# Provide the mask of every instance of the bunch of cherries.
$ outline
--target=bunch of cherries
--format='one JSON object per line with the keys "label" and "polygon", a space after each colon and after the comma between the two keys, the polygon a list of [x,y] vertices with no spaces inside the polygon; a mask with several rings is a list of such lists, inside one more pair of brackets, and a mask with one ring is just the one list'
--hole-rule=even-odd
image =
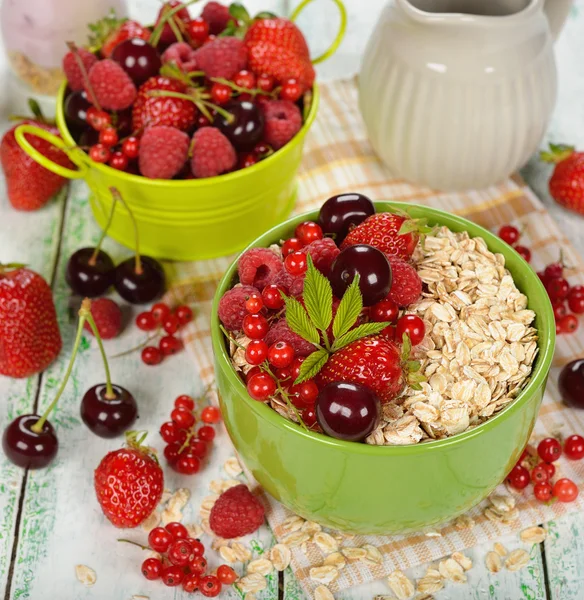
{"label": "bunch of cherries", "polygon": [[238,579],[238,575],[230,566],[223,564],[219,566],[214,574],[207,574],[208,565],[205,556],[205,547],[199,539],[190,538],[185,526],[177,522],[172,522],[163,527],[158,527],[152,530],[148,536],[149,547],[140,546],[144,549],[150,549],[160,554],[160,557],[153,557],[145,559],[140,567],[145,578],[149,580],[161,580],[167,587],[175,587],[182,585],[183,590],[189,593],[199,592],[206,597],[215,597],[220,594],[223,585],[231,585]]}
{"label": "bunch of cherries", "polygon": [[561,478],[552,483],[556,470],[554,463],[564,454],[569,460],[581,460],[584,456],[584,437],[577,435],[572,435],[565,440],[563,446],[556,438],[545,438],[537,445],[537,451],[529,447],[524,451],[520,459],[508,475],[507,480],[510,486],[518,490],[524,490],[531,482],[535,485],[533,490],[535,498],[542,502],[548,502],[556,499],[561,502],[572,502],[578,497],[579,491],[577,486],[570,478]]}
{"label": "bunch of cherries", "polygon": [[167,444],[164,450],[164,456],[171,467],[179,473],[186,475],[196,474],[201,469],[201,462],[208,455],[209,447],[216,435],[215,429],[211,425],[219,423],[221,416],[220,410],[214,406],[207,406],[202,409],[200,415],[200,420],[204,425],[196,429],[197,418],[195,412],[195,400],[187,395],[181,395],[174,401],[174,407],[170,415],[171,420],[164,423],[160,429],[160,435]]}

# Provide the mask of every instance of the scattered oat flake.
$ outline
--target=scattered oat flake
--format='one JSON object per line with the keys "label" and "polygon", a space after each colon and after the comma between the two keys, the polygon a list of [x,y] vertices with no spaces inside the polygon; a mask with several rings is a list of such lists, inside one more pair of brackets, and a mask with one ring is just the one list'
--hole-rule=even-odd
{"label": "scattered oat flake", "polygon": [[269,553],[269,556],[275,569],[278,571],[283,571],[289,566],[291,559],[291,552],[287,545],[281,544],[277,544],[272,547]]}
{"label": "scattered oat flake", "polygon": [[417,581],[416,586],[416,592],[423,594],[432,594],[441,590],[444,586],[443,578],[442,578],[439,573],[436,575],[426,575]]}
{"label": "scattered oat flake", "polygon": [[190,498],[190,490],[186,488],[180,488],[169,498],[168,503],[168,508],[171,510],[181,511],[186,505]]}
{"label": "scattered oat flake", "polygon": [[292,533],[300,530],[303,525],[305,520],[297,515],[293,515],[287,518],[282,524],[281,528],[283,533]]}
{"label": "scattered oat flake", "polygon": [[534,526],[526,529],[521,532],[520,535],[521,540],[526,543],[537,544],[542,543],[546,539],[547,535],[547,531],[543,528],[538,526]]}
{"label": "scattered oat flake", "polygon": [[501,555],[495,551],[489,551],[486,556],[485,561],[486,566],[489,571],[493,573],[497,573],[502,570],[502,566]]}
{"label": "scattered oat flake", "polygon": [[315,522],[311,521],[307,521],[301,526],[301,531],[308,534],[312,536],[316,534],[317,533],[322,531],[322,526]]}
{"label": "scattered oat flake", "polygon": [[530,557],[528,552],[522,549],[517,549],[510,553],[505,561],[505,567],[510,571],[517,571],[522,569],[530,563]]}
{"label": "scattered oat flake", "polygon": [[250,562],[247,567],[247,573],[258,573],[262,575],[262,576],[266,576],[271,573],[274,569],[273,563],[269,560],[265,558],[258,558]]}
{"label": "scattered oat flake", "polygon": [[324,560],[323,564],[333,566],[340,570],[346,566],[346,558],[339,552],[335,552],[335,553],[328,555]]}
{"label": "scattered oat flake", "polygon": [[474,519],[468,515],[464,514],[456,518],[454,525],[457,530],[462,530],[469,529],[474,527],[475,523]]}
{"label": "scattered oat flake", "polygon": [[131,600],[150,600],[149,597],[142,595],[133,595]]}
{"label": "scattered oat flake", "polygon": [[378,548],[370,544],[367,544],[362,547],[366,552],[365,560],[374,564],[381,564],[383,561],[383,557],[381,553]]}
{"label": "scattered oat flake", "polygon": [[267,583],[265,577],[258,573],[253,573],[245,576],[238,580],[235,585],[239,588],[241,592],[246,593],[253,592],[251,593],[259,592],[263,590],[267,587]]}
{"label": "scattered oat flake", "polygon": [[189,524],[185,525],[190,537],[194,539],[200,538],[203,534],[203,530],[202,530],[201,526],[195,523],[196,524]]}
{"label": "scattered oat flake", "polygon": [[466,583],[467,579],[462,566],[455,560],[450,558],[440,561],[438,568],[441,575],[444,578],[455,583]]}
{"label": "scattered oat flake", "polygon": [[322,584],[327,585],[333,582],[339,575],[338,569],[332,566],[328,565],[317,567],[312,567],[309,571],[310,579],[314,581]]}
{"label": "scattered oat flake", "polygon": [[218,551],[222,559],[227,562],[232,564],[238,561],[237,557],[233,549],[225,545],[220,547]]}
{"label": "scattered oat flake", "polygon": [[501,543],[497,542],[494,545],[494,551],[501,557],[505,557],[508,553],[507,549],[501,544]]}
{"label": "scattered oat flake", "polygon": [[501,513],[510,511],[514,509],[516,505],[516,501],[514,497],[510,496],[497,495],[489,496],[489,500],[494,507]]}
{"label": "scattered oat flake", "polygon": [[400,570],[395,570],[387,578],[389,586],[397,598],[399,600],[407,600],[413,596],[415,592],[415,588],[413,582]]}
{"label": "scattered oat flake", "polygon": [[349,560],[361,560],[367,557],[367,550],[363,548],[353,547],[346,547],[341,549],[341,553]]}
{"label": "scattered oat flake", "polygon": [[161,514],[156,510],[141,524],[141,527],[147,534],[159,525],[161,520]]}
{"label": "scattered oat flake", "polygon": [[472,560],[461,552],[455,552],[451,556],[457,563],[461,565],[464,570],[467,571],[471,569],[473,565]]}
{"label": "scattered oat flake", "polygon": [[325,555],[327,555],[337,551],[338,549],[338,541],[329,534],[321,531],[314,534],[312,541],[316,544]]}
{"label": "scattered oat flake", "polygon": [[235,478],[243,472],[241,465],[237,457],[234,456],[227,459],[224,464],[224,470],[231,478]]}
{"label": "scattered oat flake", "polygon": [[161,497],[160,503],[161,505],[165,505],[172,496],[173,495],[171,490],[166,488],[165,488]]}
{"label": "scattered oat flake", "polygon": [[327,587],[323,585],[319,585],[314,591],[314,600],[334,600],[334,597],[331,591]]}
{"label": "scattered oat flake", "polygon": [[236,557],[239,562],[249,562],[252,558],[252,554],[250,550],[246,546],[240,542],[234,542],[232,545],[232,549]]}
{"label": "scattered oat flake", "polygon": [[96,574],[94,570],[89,567],[85,565],[79,565],[75,566],[76,577],[81,583],[87,587],[93,586],[96,582]]}
{"label": "scattered oat flake", "polygon": [[290,533],[282,538],[282,542],[291,548],[299,546],[310,539],[310,536],[306,533],[299,531],[294,532]]}

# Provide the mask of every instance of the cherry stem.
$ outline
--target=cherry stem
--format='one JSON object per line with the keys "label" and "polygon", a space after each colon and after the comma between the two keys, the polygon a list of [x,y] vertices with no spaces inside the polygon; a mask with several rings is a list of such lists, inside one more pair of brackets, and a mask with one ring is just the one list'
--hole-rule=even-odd
{"label": "cherry stem", "polygon": [[90,308],[85,308],[83,303],[80,312],[83,311],[83,315],[89,324],[97,342],[101,356],[103,361],[106,379],[106,391],[105,398],[108,400],[113,400],[116,398],[116,394],[114,393],[111,381],[111,376],[108,363],[107,358],[100,334],[99,333],[94,319],[90,311]]}
{"label": "cherry stem", "polygon": [[116,202],[114,201],[111,208],[108,220],[103,230],[96,246],[93,253],[88,261],[88,265],[95,266],[102,245],[113,220],[113,217],[115,212]]}
{"label": "cherry stem", "polygon": [[75,340],[70,360],[64,377],[54,399],[41,417],[31,428],[32,431],[38,434],[42,433],[44,425],[48,417],[55,407],[63,392],[69,379],[79,348],[82,337],[84,325],[87,317],[82,312],[85,303],[89,303],[90,307],[90,301],[86,299],[82,303],[82,307],[79,312],[79,321]]}
{"label": "cherry stem", "polygon": [[139,547],[143,550],[151,550],[150,548],[139,543],[128,539],[120,538],[116,540],[119,542],[126,543]]}
{"label": "cherry stem", "polygon": [[109,189],[115,201],[119,201],[124,207],[128,213],[132,221],[134,229],[135,241],[135,273],[139,275],[143,272],[139,249],[139,235],[137,223],[133,213],[125,201],[117,188],[111,186]]}
{"label": "cherry stem", "polygon": [[[171,28],[173,23],[176,24],[173,18],[175,14],[184,8],[199,1],[200,0],[190,0],[187,2],[181,3],[164,14],[153,30],[148,41],[152,46],[156,47],[159,42],[165,24],[168,22]],[[178,41],[183,41],[180,39],[177,37]],[[173,33],[176,33],[173,28]],[[173,22],[170,22],[171,18]]]}
{"label": "cherry stem", "polygon": [[98,101],[92,86],[89,79],[87,71],[83,62],[80,56],[77,48],[74,42],[67,42],[66,44],[72,53],[77,64],[81,72],[85,85],[87,89],[87,93],[90,95],[92,104],[99,110],[102,110],[101,106]]}

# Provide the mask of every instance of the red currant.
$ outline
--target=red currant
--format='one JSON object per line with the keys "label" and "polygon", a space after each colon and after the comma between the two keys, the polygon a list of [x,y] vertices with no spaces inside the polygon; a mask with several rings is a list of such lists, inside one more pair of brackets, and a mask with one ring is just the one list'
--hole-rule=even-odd
{"label": "red currant", "polygon": [[111,157],[111,151],[109,147],[103,144],[98,143],[90,147],[89,152],[89,156],[94,162],[101,163],[107,163]]}
{"label": "red currant", "polygon": [[282,248],[282,254],[284,258],[293,253],[301,251],[304,245],[298,238],[290,238],[283,243]]}
{"label": "red currant", "polygon": [[170,566],[165,568],[164,568],[161,574],[161,578],[164,584],[169,587],[173,587],[177,586],[181,584],[185,576],[184,571],[180,567],[176,566]]}
{"label": "red currant", "polygon": [[182,539],[188,539],[188,531],[185,526],[178,522],[172,522],[165,526],[166,530],[173,536],[175,540]]}
{"label": "red currant", "polygon": [[263,339],[269,331],[269,323],[263,315],[255,314],[256,315],[248,314],[243,318],[243,331],[247,337],[253,340]]}
{"label": "red currant", "polygon": [[161,323],[169,316],[171,312],[170,308],[167,304],[160,302],[161,303],[156,303],[152,306],[151,311],[157,323]]}
{"label": "red currant", "polygon": [[181,350],[182,346],[181,340],[171,335],[161,337],[159,344],[159,348],[163,355],[167,356],[175,354]]}
{"label": "red currant", "polygon": [[262,372],[262,369],[258,366],[254,366],[244,375],[246,384],[255,375]]}
{"label": "red currant", "polygon": [[324,235],[321,227],[317,223],[310,221],[306,221],[297,226],[295,230],[295,237],[305,246],[315,241],[323,239]]}
{"label": "red currant", "polygon": [[579,491],[577,485],[571,480],[567,478],[562,478],[555,483],[553,487],[553,494],[560,502],[564,502],[566,503],[574,501],[578,497]]}
{"label": "red currant", "polygon": [[280,93],[280,97],[284,100],[296,103],[299,100],[302,94],[302,88],[299,83],[296,79],[290,79],[282,85]]}
{"label": "red currant", "polygon": [[576,314],[584,314],[584,293],[574,293],[572,289],[568,297],[568,305],[571,311]]}
{"label": "red currant", "polygon": [[552,303],[554,315],[556,322],[562,319],[567,313],[567,309],[565,301],[557,301]]}
{"label": "red currant", "polygon": [[290,371],[291,377],[294,381],[297,379],[300,373],[300,370],[301,366],[305,359],[305,357],[296,357],[292,363],[290,367]]}
{"label": "red currant", "polygon": [[273,310],[278,310],[283,308],[285,302],[282,296],[282,288],[274,284],[270,284],[263,289],[262,294],[262,300],[264,304],[268,309]]}
{"label": "red currant", "polygon": [[570,290],[569,295],[575,295],[580,296],[584,295],[584,285],[574,285],[576,286],[572,286]]}
{"label": "red currant", "polygon": [[391,325],[383,329],[381,333],[383,336],[391,341],[395,341],[396,339],[396,330],[397,332],[396,326]]}
{"label": "red currant", "polygon": [[195,417],[193,413],[187,409],[183,407],[179,407],[174,409],[171,413],[171,418],[176,424],[179,428],[184,429],[189,429],[195,422]]}
{"label": "red currant", "polygon": [[148,543],[150,547],[153,550],[160,553],[165,553],[173,542],[175,537],[166,529],[162,527],[156,527],[149,532],[148,539]]}
{"label": "red currant", "polygon": [[104,111],[96,108],[92,106],[87,109],[86,116],[86,120],[89,125],[95,130],[100,131],[110,126],[111,126],[111,115]]}
{"label": "red currant", "polygon": [[397,320],[399,313],[399,308],[397,304],[391,300],[384,300],[374,305],[370,309],[370,317],[373,322],[387,322],[392,323]]}
{"label": "red currant", "polygon": [[290,366],[295,356],[294,348],[288,342],[280,341],[270,345],[267,356],[271,365],[277,368],[285,368]]}
{"label": "red currant", "polygon": [[544,276],[549,279],[558,278],[564,277],[563,276],[564,267],[562,263],[558,262],[559,263],[552,263],[547,266],[544,271]]}
{"label": "red currant", "polygon": [[109,165],[113,168],[122,171],[126,171],[127,167],[128,169],[129,162],[128,158],[120,151],[114,151],[109,161]]}
{"label": "red currant", "polygon": [[268,346],[265,341],[261,340],[252,340],[248,345],[245,352],[245,356],[246,360],[249,364],[254,366],[262,364],[266,360],[268,356]]}
{"label": "red currant", "polygon": [[257,293],[252,293],[246,301],[245,306],[247,312],[251,314],[256,314],[260,312],[263,308],[264,304],[263,305],[263,300],[261,295]]}
{"label": "red currant", "polygon": [[212,100],[215,104],[220,105],[226,104],[231,98],[234,91],[227,85],[219,83],[213,83],[211,90],[211,94]]}
{"label": "red currant", "polygon": [[562,449],[561,445],[557,439],[551,438],[546,438],[538,444],[537,451],[539,456],[541,460],[548,463],[552,463],[558,460],[562,453]]}
{"label": "red currant", "polygon": [[304,423],[309,429],[315,425],[317,421],[316,417],[316,413],[313,407],[306,407],[302,412],[301,416]]}
{"label": "red currant", "polygon": [[516,465],[511,471],[508,476],[507,479],[509,483],[512,487],[516,489],[521,490],[525,488],[529,485],[530,479],[530,475],[528,470],[524,467],[520,465]]}
{"label": "red currant", "polygon": [[203,575],[207,568],[207,563],[206,559],[202,556],[195,556],[195,558],[190,562],[189,567],[190,571],[199,575]]}
{"label": "red currant", "polygon": [[179,441],[168,445],[164,449],[164,455],[168,463],[172,465],[178,460],[183,443]]}
{"label": "red currant", "polygon": [[261,372],[252,376],[247,383],[247,390],[250,396],[255,400],[264,401],[274,394],[277,388],[275,381],[269,374]]}
{"label": "red currant", "polygon": [[199,439],[205,442],[211,442],[214,440],[216,433],[214,428],[207,425],[200,427],[197,433]]}
{"label": "red currant", "polygon": [[534,494],[535,498],[542,502],[547,502],[552,499],[553,493],[553,489],[551,484],[547,481],[545,482],[537,483],[534,487]]}
{"label": "red currant", "polygon": [[239,168],[242,169],[248,168],[254,166],[258,161],[257,157],[252,153],[246,153],[240,156],[239,163]]}
{"label": "red currant", "polygon": [[266,92],[270,92],[274,89],[275,83],[274,77],[268,74],[260,74],[257,78],[256,84],[259,89]]}
{"label": "red currant", "polygon": [[544,465],[546,463],[542,463],[537,465],[532,469],[531,474],[531,480],[535,483],[545,482],[549,480],[549,475],[547,470]]}
{"label": "red currant", "polygon": [[531,253],[530,249],[522,245],[516,245],[514,248],[526,262],[530,262],[532,254]]}
{"label": "red currant", "polygon": [[194,558],[195,557],[199,557],[204,556],[205,550],[205,548],[202,542],[198,539],[189,538],[189,543],[190,541],[193,551]]}
{"label": "red currant", "polygon": [[170,335],[175,334],[178,330],[180,326],[180,323],[177,316],[173,314],[171,314],[166,317],[162,323],[163,329]]}
{"label": "red currant", "polygon": [[141,358],[144,363],[150,366],[156,365],[161,363],[163,358],[162,354],[158,348],[151,346],[146,346],[141,353]]}
{"label": "red currant", "polygon": [[397,321],[396,330],[396,338],[400,343],[403,339],[404,334],[408,335],[413,346],[420,344],[424,338],[425,334],[425,326],[423,321],[419,316],[407,314],[403,316]]}
{"label": "red currant", "polygon": [[106,146],[111,147],[115,146],[118,142],[118,133],[114,127],[106,127],[99,132],[99,143],[100,143]]}
{"label": "red currant", "polygon": [[230,585],[234,583],[238,578],[237,574],[230,566],[223,564],[218,567],[216,575],[219,581],[223,584]]}
{"label": "red currant", "polygon": [[163,568],[161,560],[152,557],[145,560],[142,564],[141,569],[142,573],[146,579],[151,580],[155,580],[160,578]]}
{"label": "red currant", "polygon": [[188,37],[194,42],[199,45],[206,41],[209,36],[209,24],[201,17],[197,17],[186,24],[187,32]]}
{"label": "red currant", "polygon": [[253,72],[246,70],[242,70],[234,76],[233,80],[236,85],[242,88],[249,89],[254,89],[256,85],[256,77]]}
{"label": "red currant", "polygon": [[222,585],[218,578],[212,575],[201,578],[199,585],[199,590],[202,595],[206,597],[215,597],[219,595],[221,591]]}
{"label": "red currant", "polygon": [[571,314],[567,314],[567,315],[561,318],[558,324],[560,328],[561,333],[573,333],[579,328],[579,323],[578,319],[575,315]]}
{"label": "red currant", "polygon": [[193,398],[188,395],[184,394],[179,396],[175,399],[174,404],[175,408],[181,407],[186,409],[190,411],[193,411],[195,407],[195,402]]}
{"label": "red currant", "polygon": [[193,593],[198,590],[199,585],[200,581],[199,575],[195,573],[190,573],[186,575],[182,583],[183,590],[189,593]]}
{"label": "red currant", "polygon": [[168,550],[167,556],[169,560],[173,565],[183,567],[189,564],[195,557],[190,542],[186,539],[179,539],[171,544]]}
{"label": "red currant", "polygon": [[295,404],[297,402],[301,409],[302,408],[314,405],[318,396],[319,391],[314,381],[310,380],[297,385],[294,385],[289,389],[292,396],[292,400]]}
{"label": "red currant", "polygon": [[200,469],[200,459],[191,452],[187,451],[180,454],[174,466],[175,470],[179,473],[186,475],[192,475],[197,473]]}
{"label": "red currant", "polygon": [[511,225],[505,225],[500,228],[499,233],[499,237],[509,245],[514,245],[518,241],[520,237],[520,233],[518,229]]}
{"label": "red currant", "polygon": [[180,325],[184,325],[190,322],[193,317],[193,313],[192,309],[188,306],[184,305],[180,305],[175,309],[175,314],[179,321]]}
{"label": "red currant", "polygon": [[209,450],[208,445],[205,441],[197,439],[192,439],[189,444],[190,452],[197,457],[202,460],[207,456]]}
{"label": "red currant", "polygon": [[551,480],[554,476],[556,471],[555,466],[551,463],[540,463],[546,470],[548,474],[548,480]]}
{"label": "red currant", "polygon": [[290,254],[285,258],[284,263],[286,269],[289,274],[293,276],[299,276],[305,273],[308,265],[307,261],[307,257],[306,253],[297,251]]}
{"label": "red currant", "polygon": [[139,154],[139,138],[131,136],[122,141],[122,153],[130,159],[138,158]]}
{"label": "red currant", "polygon": [[564,445],[564,452],[567,457],[572,460],[579,460],[584,458],[584,437],[577,435],[572,435],[565,440]]}
{"label": "red currant", "polygon": [[566,299],[570,291],[570,287],[568,281],[563,278],[559,277],[557,278],[549,279],[546,287],[550,298],[553,301],[562,300]]}
{"label": "red currant", "polygon": [[160,430],[160,434],[163,440],[169,444],[179,441],[179,429],[174,421],[169,421],[162,424]]}
{"label": "red currant", "polygon": [[156,323],[154,318],[151,312],[143,312],[138,314],[135,321],[138,328],[144,331],[150,331],[156,328]]}
{"label": "red currant", "polygon": [[209,424],[215,424],[219,422],[221,418],[221,414],[220,409],[214,406],[207,406],[202,410],[201,417],[202,422]]}

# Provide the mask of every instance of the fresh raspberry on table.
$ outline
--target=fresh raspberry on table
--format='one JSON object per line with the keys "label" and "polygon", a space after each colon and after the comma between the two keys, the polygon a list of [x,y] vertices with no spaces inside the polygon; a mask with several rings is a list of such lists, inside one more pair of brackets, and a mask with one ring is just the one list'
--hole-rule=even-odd
{"label": "fresh raspberry on table", "polygon": [[388,297],[401,307],[406,307],[415,302],[421,297],[422,291],[422,282],[415,268],[410,264],[394,256],[388,257],[392,270],[392,285]]}
{"label": "fresh raspberry on table", "polygon": [[276,277],[284,268],[282,260],[271,250],[267,248],[252,248],[244,253],[240,258],[238,264],[238,271],[240,282],[244,285],[252,285],[261,291],[265,287],[271,284]]}
{"label": "fresh raspberry on table", "polygon": [[139,152],[139,165],[141,174],[147,178],[158,179],[172,179],[184,166],[187,160],[190,140],[187,134],[173,127],[160,125],[147,128],[140,141]]}
{"label": "fresh raspberry on table", "polygon": [[187,73],[197,70],[197,64],[195,56],[195,50],[188,44],[184,42],[177,42],[168,47],[162,55],[162,60],[163,64],[170,63],[174,63],[182,72]]}
{"label": "fresh raspberry on table", "polygon": [[[130,77],[119,64],[110,59],[106,59],[97,62],[92,66],[88,74],[89,82],[97,100],[103,109],[110,110],[123,110],[131,106],[136,98],[137,91],[135,86]],[[90,90],[86,89],[87,97],[91,100],[93,96]]]}
{"label": "fresh raspberry on table", "polygon": [[280,149],[290,141],[298,132],[302,127],[302,116],[299,107],[292,102],[281,100],[275,100],[264,103],[263,110],[265,120],[264,137],[265,141],[276,150]]}
{"label": "fresh raspberry on table", "polygon": [[228,489],[222,493],[212,507],[209,519],[210,528],[219,538],[230,539],[240,537],[253,533],[263,524],[265,512],[262,504],[249,490],[245,484],[241,484]]}
{"label": "fresh raspberry on table", "polygon": [[232,79],[236,74],[247,66],[247,52],[242,41],[234,37],[218,38],[206,44],[196,51],[195,56],[199,70],[203,71],[208,78],[219,78]]}
{"label": "fresh raspberry on table", "polygon": [[325,238],[312,242],[305,248],[306,252],[310,255],[315,266],[320,272],[326,276],[328,276],[330,272],[332,264],[340,252],[340,251],[332,238]]}
{"label": "fresh raspberry on table", "polygon": [[231,331],[238,331],[242,329],[243,319],[248,313],[246,309],[246,300],[253,294],[259,294],[257,288],[250,286],[236,286],[224,294],[220,300],[218,308],[218,314],[219,318],[225,327]]}
{"label": "fresh raspberry on table", "polygon": [[209,30],[210,34],[217,35],[224,31],[230,21],[234,21],[233,17],[230,15],[228,7],[218,2],[210,1],[204,6],[201,16],[209,25]]}
{"label": "fresh raspberry on table", "polygon": [[[74,91],[79,91],[84,89],[84,78],[74,53],[70,51],[64,56],[62,65],[69,87]],[[96,56],[84,48],[78,48],[77,53],[83,64],[88,73],[92,67],[98,60]]]}
{"label": "fresh raspberry on table", "polygon": [[290,274],[284,269],[275,277],[272,283],[286,289],[291,296],[299,296],[303,293],[305,274],[298,276],[294,276]]}
{"label": "fresh raspberry on table", "polygon": [[[95,322],[99,334],[102,339],[112,339],[118,336],[122,328],[122,311],[116,302],[108,298],[99,298],[91,302],[91,314]],[[93,335],[93,332],[88,322],[85,321],[84,328]]]}
{"label": "fresh raspberry on table", "polygon": [[235,150],[228,138],[216,127],[201,127],[194,135],[192,141],[192,156],[191,165],[192,171],[197,178],[202,178],[213,177],[229,171],[235,167],[237,160],[237,155]]}
{"label": "fresh raspberry on table", "polygon": [[293,347],[296,356],[307,356],[316,350],[315,346],[301,337],[290,329],[285,318],[282,318],[274,323],[268,332],[264,340],[268,346],[280,341],[288,342]]}

